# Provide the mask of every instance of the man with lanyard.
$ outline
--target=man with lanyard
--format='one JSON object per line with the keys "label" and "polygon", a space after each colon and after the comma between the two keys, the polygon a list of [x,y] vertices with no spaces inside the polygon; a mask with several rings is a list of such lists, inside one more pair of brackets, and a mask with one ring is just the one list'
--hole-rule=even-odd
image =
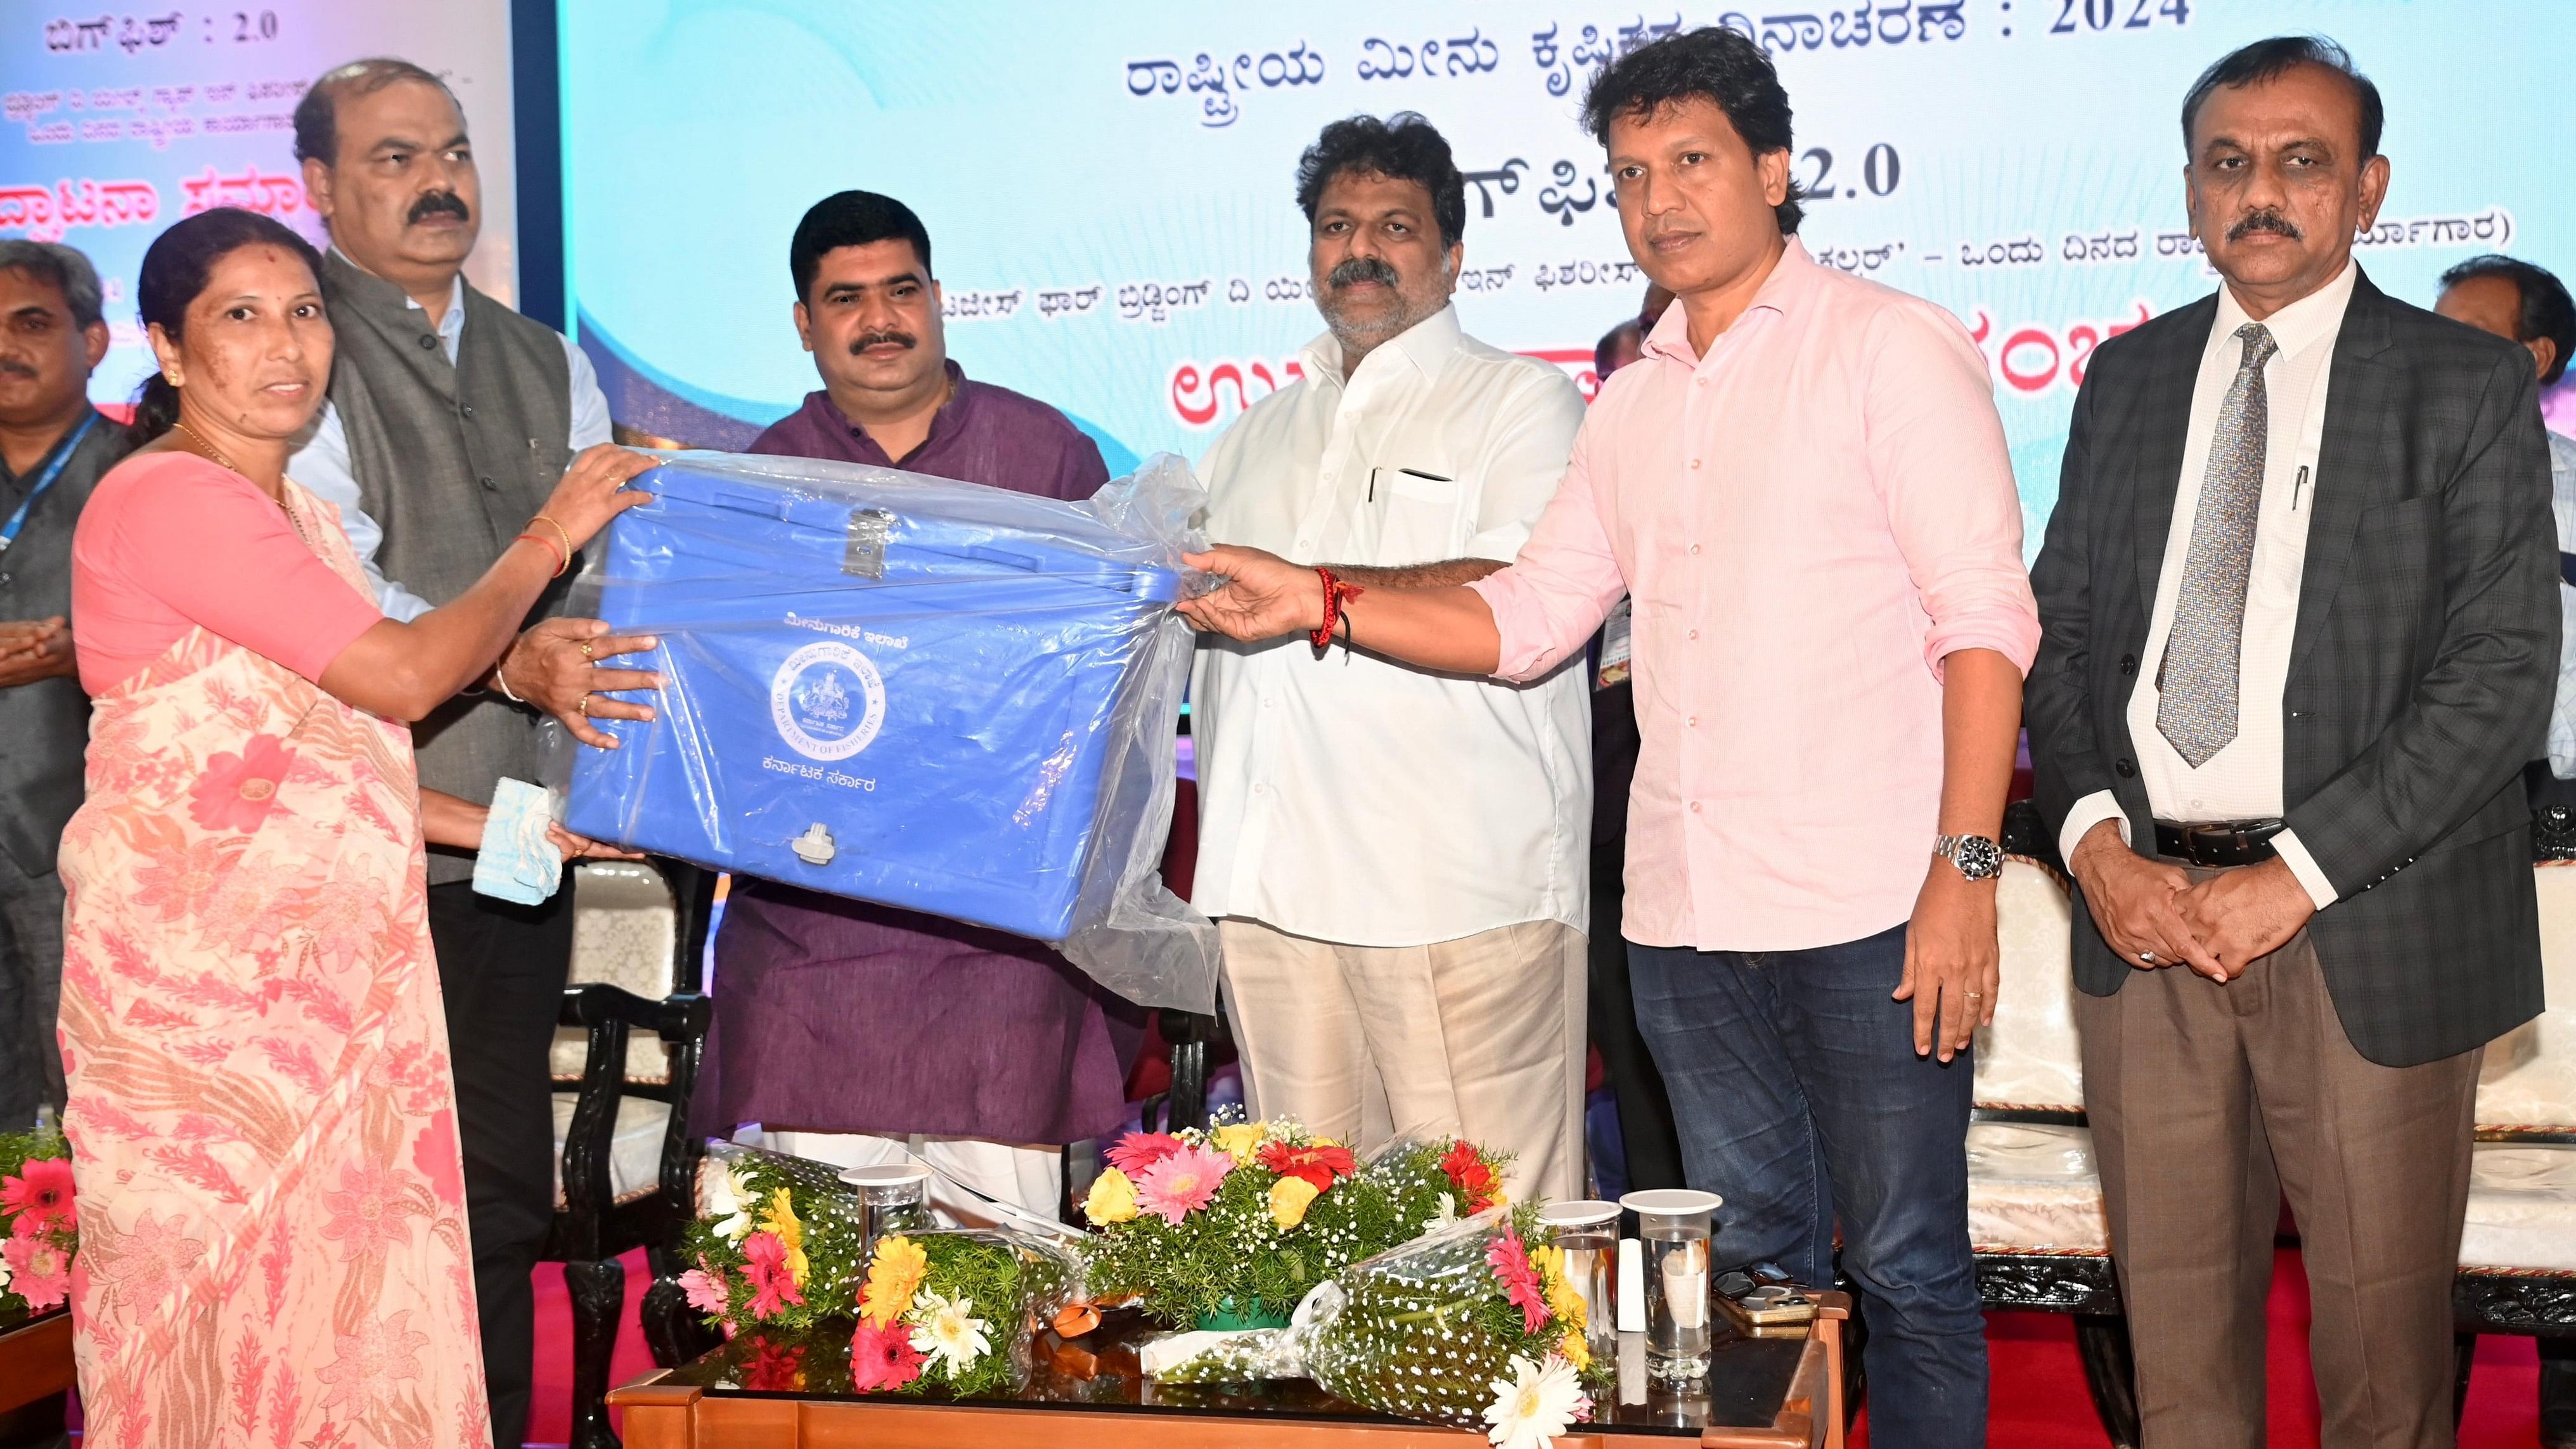
{"label": "man with lanyard", "polygon": [[[331,234],[322,280],[337,344],[328,404],[287,465],[294,480],[336,506],[388,616],[408,620],[464,592],[544,503],[568,467],[632,467],[632,459],[611,448],[608,409],[587,360],[568,339],[488,298],[461,275],[479,232],[480,185],[461,107],[434,74],[403,60],[366,59],[325,72],[296,107],[293,133],[307,193]],[[471,855],[431,849],[428,912],[449,1031],[481,1332],[496,1444],[521,1443],[533,1376],[533,1269],[553,1219],[552,1094],[547,1062],[570,964],[573,916],[566,890],[531,908],[474,892]],[[569,576],[541,598],[528,629],[489,679],[414,727],[421,785],[479,802],[491,800],[500,778],[538,779],[540,709],[595,746],[609,743],[588,718],[650,718],[647,707],[604,697],[606,691],[656,686],[654,674],[593,666],[597,660],[654,646],[651,638],[610,638],[599,621],[560,618]]]}
{"label": "man with lanyard", "polygon": [[102,419],[87,400],[89,378],[109,346],[98,276],[82,253],[61,245],[14,239],[0,242],[0,1133],[24,1129],[44,1106],[60,1112],[66,1087],[54,1029],[62,960],[63,889],[54,867],[62,828],[82,800],[89,704],[77,681],[69,608],[70,553],[75,523],[96,481],[132,447],[123,428]]}

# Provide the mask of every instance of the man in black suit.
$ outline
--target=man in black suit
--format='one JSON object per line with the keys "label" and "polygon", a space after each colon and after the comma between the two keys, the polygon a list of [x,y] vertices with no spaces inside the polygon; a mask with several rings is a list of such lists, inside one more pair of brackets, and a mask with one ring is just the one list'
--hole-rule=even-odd
{"label": "man in black suit", "polygon": [[2521,766],[2541,748],[2559,642],[2548,460],[2528,353],[2384,296],[2350,260],[2351,237],[2374,219],[2388,182],[2378,93],[2333,43],[2306,37],[2259,41],[2206,71],[2183,104],[2189,213],[2223,289],[2099,348],[2076,402],[2057,503],[2033,578],[2045,634],[2026,703],[2038,789],[2080,888],[2072,940],[2086,1093],[2132,1334],[2147,1449],[2264,1442],[2264,1310],[2279,1197],[2285,1190],[2300,1226],[2313,1306],[2312,1346],[2326,1445],[2445,1446],[2452,1442],[2450,1283],[2466,1204],[2474,1089],[2484,1043],[2540,1010],[2541,971]]}
{"label": "man in black suit", "polygon": [[23,1130],[44,1106],[59,1112],[65,1101],[64,1073],[55,1031],[62,961],[63,888],[54,864],[60,835],[83,798],[89,703],[78,682],[69,603],[73,530],[94,485],[132,446],[124,427],[99,416],[87,399],[90,376],[110,346],[98,276],[85,255],[61,244],[0,239],[0,1134]]}

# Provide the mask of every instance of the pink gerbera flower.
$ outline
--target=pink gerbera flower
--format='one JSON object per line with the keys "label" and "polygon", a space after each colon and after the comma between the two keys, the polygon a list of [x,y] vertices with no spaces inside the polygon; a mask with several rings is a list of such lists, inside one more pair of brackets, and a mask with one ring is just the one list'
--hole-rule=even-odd
{"label": "pink gerbera flower", "polygon": [[678,1281],[691,1307],[705,1314],[718,1315],[726,1311],[729,1303],[729,1291],[720,1274],[702,1267],[691,1269],[681,1275]]}
{"label": "pink gerbera flower", "polygon": [[0,1258],[7,1262],[12,1272],[8,1288],[26,1300],[32,1310],[41,1312],[63,1304],[69,1294],[70,1255],[47,1237],[14,1235],[0,1245]]}
{"label": "pink gerbera flower", "polygon": [[852,1386],[860,1392],[903,1388],[920,1376],[924,1356],[910,1344],[911,1328],[900,1323],[879,1326],[862,1319],[852,1340]]}
{"label": "pink gerbera flower", "polygon": [[1110,1164],[1132,1179],[1156,1162],[1184,1150],[1184,1144],[1177,1138],[1167,1133],[1128,1133],[1105,1154]]}
{"label": "pink gerbera flower", "polygon": [[216,753],[207,760],[205,771],[190,789],[190,813],[200,827],[215,832],[255,833],[274,804],[284,778],[295,758],[279,736],[255,735],[245,744],[242,754]]}
{"label": "pink gerbera flower", "polygon": [[1508,1227],[1489,1247],[1487,1257],[1509,1301],[1523,1311],[1526,1331],[1536,1333],[1547,1324],[1549,1312],[1539,1277],[1516,1233]]}
{"label": "pink gerbera flower", "polygon": [[59,1225],[67,1230],[78,1227],[72,1164],[66,1158],[27,1159],[18,1177],[0,1178],[0,1211],[34,1223],[39,1229]]}
{"label": "pink gerbera flower", "polygon": [[755,1320],[778,1316],[786,1305],[804,1306],[804,1301],[786,1265],[786,1246],[775,1233],[761,1230],[744,1239],[742,1250],[747,1260],[746,1276],[756,1294],[748,1309]]}
{"label": "pink gerbera flower", "polygon": [[1212,1201],[1221,1183],[1234,1164],[1230,1155],[1203,1147],[1186,1146],[1149,1164],[1135,1179],[1139,1209],[1159,1215],[1175,1226],[1188,1214]]}

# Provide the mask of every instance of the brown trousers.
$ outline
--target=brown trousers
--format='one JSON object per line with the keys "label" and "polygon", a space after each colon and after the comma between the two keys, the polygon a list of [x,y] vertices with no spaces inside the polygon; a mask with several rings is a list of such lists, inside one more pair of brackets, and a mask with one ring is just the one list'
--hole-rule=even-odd
{"label": "brown trousers", "polygon": [[2326,1449],[2446,1449],[2453,1444],[2451,1291],[2468,1190],[2475,1086],[2483,1050],[2399,1069],[2366,1061],[2350,1043],[2330,999],[2310,936],[2305,931],[2222,986],[2179,966],[2134,972],[2112,997],[2075,993],[2087,1102],[2135,1356],[2144,1449],[2258,1449],[2266,1440],[2266,1308],[2280,1198],[2285,1192],[2299,1228],[2312,1302],[2311,1349]]}

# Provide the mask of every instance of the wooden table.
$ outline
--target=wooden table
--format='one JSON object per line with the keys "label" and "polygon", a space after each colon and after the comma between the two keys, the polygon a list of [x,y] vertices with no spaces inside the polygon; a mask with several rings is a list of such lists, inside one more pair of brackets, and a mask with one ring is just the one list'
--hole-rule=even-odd
{"label": "wooden table", "polygon": [[[1466,1449],[1481,1437],[1372,1413],[1334,1398],[1306,1379],[1228,1386],[1160,1386],[1137,1369],[1136,1346],[1157,1331],[1131,1313],[1117,1311],[1093,1334],[1070,1342],[1039,1333],[1029,1385],[1016,1396],[967,1400],[853,1393],[848,1383],[846,1335],[795,1337],[746,1334],[694,1363],[649,1375],[607,1396],[623,1413],[628,1449],[979,1449],[1042,1443],[1053,1449],[1142,1449],[1181,1444],[1207,1449],[1322,1449],[1345,1442],[1361,1449]],[[1596,1407],[1596,1422],[1558,1439],[1559,1449],[1649,1449],[1654,1440],[1741,1449],[1841,1449],[1842,1435],[1840,1325],[1845,1306],[1836,1300],[1811,1334],[1754,1339],[1721,1333],[1708,1378],[1688,1390],[1624,1388],[1618,1403]],[[1643,1346],[1631,1344],[1632,1370]]]}
{"label": "wooden table", "polygon": [[0,1443],[60,1433],[62,1426],[62,1394],[76,1382],[69,1311],[58,1308],[42,1314],[0,1314]]}

